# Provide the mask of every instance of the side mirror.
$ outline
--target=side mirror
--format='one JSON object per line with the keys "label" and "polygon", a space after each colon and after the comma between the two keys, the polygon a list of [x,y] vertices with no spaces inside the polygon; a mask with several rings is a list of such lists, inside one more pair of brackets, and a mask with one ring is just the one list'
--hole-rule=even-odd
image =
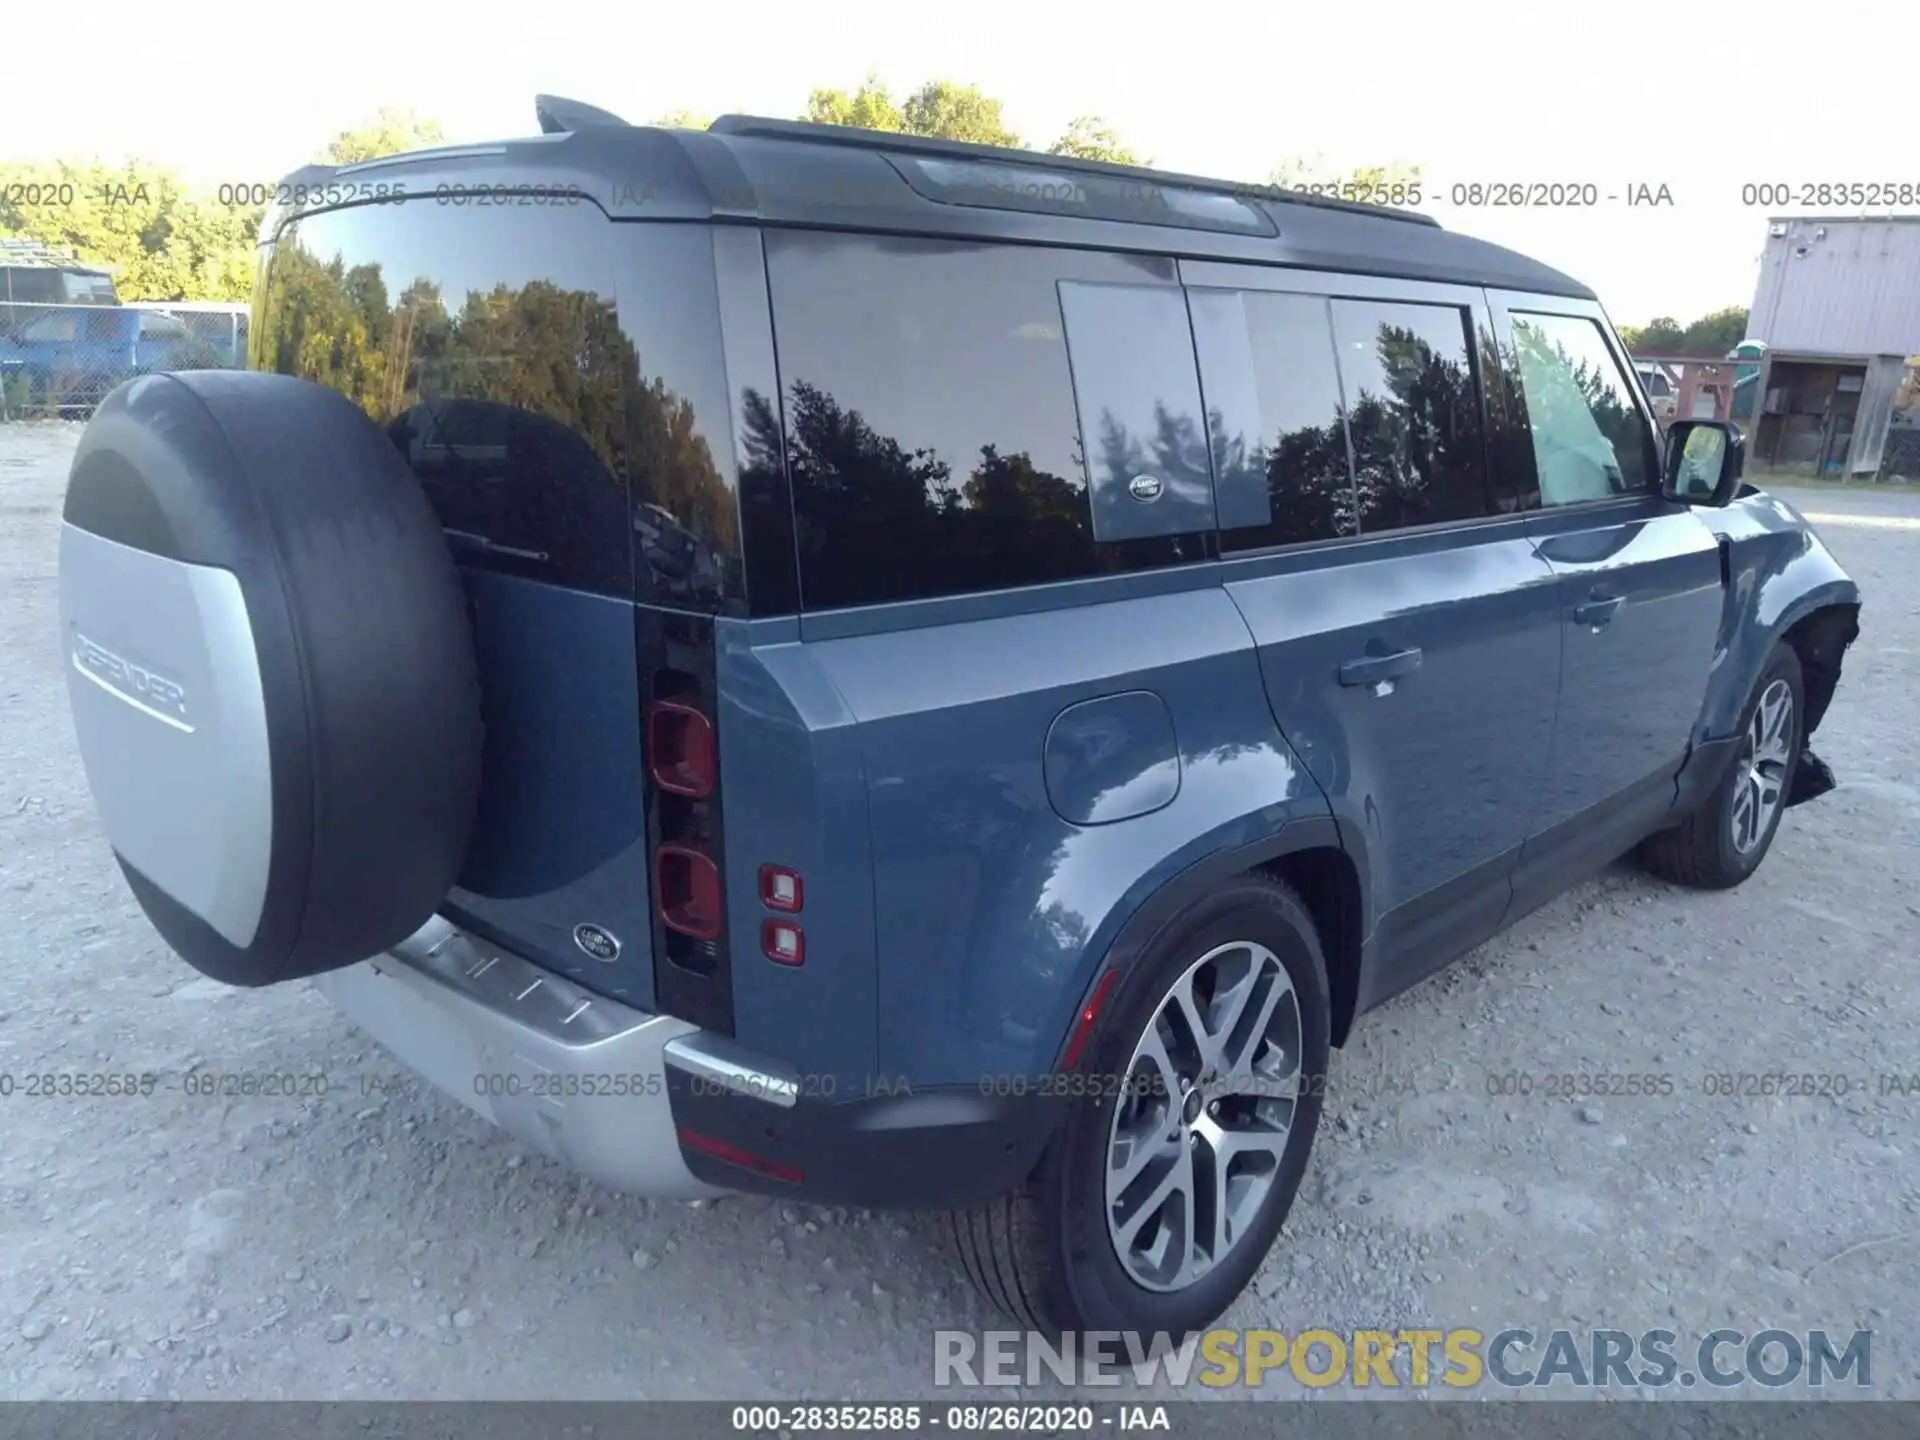
{"label": "side mirror", "polygon": [[1684,503],[1722,507],[1729,503],[1738,488],[1744,470],[1745,444],[1740,428],[1730,422],[1676,419],[1669,424],[1665,437],[1661,493],[1667,498]]}

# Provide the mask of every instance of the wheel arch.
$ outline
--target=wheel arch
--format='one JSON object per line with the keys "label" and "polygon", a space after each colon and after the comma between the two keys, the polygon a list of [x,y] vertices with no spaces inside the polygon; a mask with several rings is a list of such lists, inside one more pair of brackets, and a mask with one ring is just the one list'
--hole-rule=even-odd
{"label": "wheel arch", "polygon": [[1116,985],[1109,978],[1129,974],[1162,933],[1187,906],[1226,880],[1248,874],[1262,874],[1292,884],[1313,916],[1328,969],[1333,1045],[1343,1045],[1355,1017],[1362,944],[1370,915],[1367,855],[1363,838],[1351,821],[1329,815],[1295,817],[1258,841],[1215,849],[1170,877],[1132,908],[1082,987],[1055,1052],[1064,1060],[1079,1033],[1092,1026]]}

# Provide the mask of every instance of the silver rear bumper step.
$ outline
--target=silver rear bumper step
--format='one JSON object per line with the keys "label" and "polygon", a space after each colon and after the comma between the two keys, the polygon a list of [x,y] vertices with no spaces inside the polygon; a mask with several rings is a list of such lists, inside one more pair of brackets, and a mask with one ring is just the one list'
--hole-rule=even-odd
{"label": "silver rear bumper step", "polygon": [[798,1079],[720,1036],[673,1017],[649,1014],[591,992],[436,917],[389,954],[315,977],[313,983],[364,1031],[446,1093],[526,1144],[613,1189],[663,1198],[694,1198],[723,1193],[692,1176],[680,1152],[667,1093],[665,1068],[669,1063],[702,1081],[785,1108],[796,1103]]}

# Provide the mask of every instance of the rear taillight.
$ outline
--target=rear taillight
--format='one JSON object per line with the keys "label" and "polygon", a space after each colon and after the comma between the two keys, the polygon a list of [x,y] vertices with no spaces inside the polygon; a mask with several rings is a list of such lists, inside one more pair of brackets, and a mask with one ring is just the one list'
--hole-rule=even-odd
{"label": "rear taillight", "polygon": [[662,845],[656,850],[654,868],[654,895],[664,925],[683,935],[702,940],[713,940],[721,933],[724,911],[724,893],[719,871],[713,860],[697,850],[681,845]]}
{"label": "rear taillight", "polygon": [[712,725],[705,715],[688,705],[669,701],[656,701],[648,713],[646,745],[649,768],[656,785],[671,794],[701,799],[711,794],[717,782],[717,746]]}
{"label": "rear taillight", "polygon": [[642,784],[654,924],[654,1007],[717,1034],[732,1035],[734,1025],[727,897],[724,780],[720,762],[719,690],[712,618],[644,607],[637,612],[636,640],[641,678]]}

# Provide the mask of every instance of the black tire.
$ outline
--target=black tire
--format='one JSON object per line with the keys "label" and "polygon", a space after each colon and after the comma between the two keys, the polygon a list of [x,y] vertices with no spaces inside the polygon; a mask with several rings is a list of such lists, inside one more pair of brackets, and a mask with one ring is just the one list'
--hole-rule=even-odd
{"label": "black tire", "polygon": [[947,1233],[961,1266],[984,1297],[1022,1326],[1052,1335],[1095,1330],[1169,1333],[1177,1338],[1202,1330],[1222,1314],[1252,1279],[1277,1238],[1302,1180],[1320,1115],[1329,1050],[1329,1004],[1325,957],[1311,914],[1291,886],[1251,874],[1236,878],[1171,920],[1119,982],[1103,1010],[1078,1071],[1090,1077],[1124,1077],[1132,1052],[1176,979],[1213,947],[1247,939],[1268,947],[1285,967],[1299,1001],[1302,1048],[1299,1094],[1291,1127],[1272,1187],[1246,1231],[1214,1268],[1180,1291],[1151,1290],[1132,1279],[1117,1256],[1104,1213],[1107,1150],[1117,1093],[1114,1085],[1097,1084],[1072,1101],[1064,1123],[1031,1176],[1013,1193],[987,1204],[947,1214]]}
{"label": "black tire", "polygon": [[[1741,713],[1738,750],[1717,785],[1685,820],[1643,841],[1636,854],[1640,864],[1650,873],[1674,883],[1702,889],[1727,889],[1742,883],[1757,869],[1772,845],[1793,787],[1804,744],[1805,698],[1800,661],[1794,649],[1784,642],[1777,644]],[[1752,753],[1751,727],[1761,699],[1776,682],[1785,682],[1792,703],[1785,770],[1780,777],[1780,797],[1756,842],[1743,852],[1735,842],[1735,800],[1746,781],[1747,763]]]}
{"label": "black tire", "polygon": [[463,588],[437,519],[403,458],[367,416],[339,394],[298,379],[266,373],[207,371],[138,377],[101,403],[75,451],[61,537],[60,608],[74,721],[95,803],[133,893],[168,945],[204,973],[232,984],[262,986],[343,966],[390,949],[429,919],[457,878],[471,838],[480,787],[481,727],[477,666]]}

